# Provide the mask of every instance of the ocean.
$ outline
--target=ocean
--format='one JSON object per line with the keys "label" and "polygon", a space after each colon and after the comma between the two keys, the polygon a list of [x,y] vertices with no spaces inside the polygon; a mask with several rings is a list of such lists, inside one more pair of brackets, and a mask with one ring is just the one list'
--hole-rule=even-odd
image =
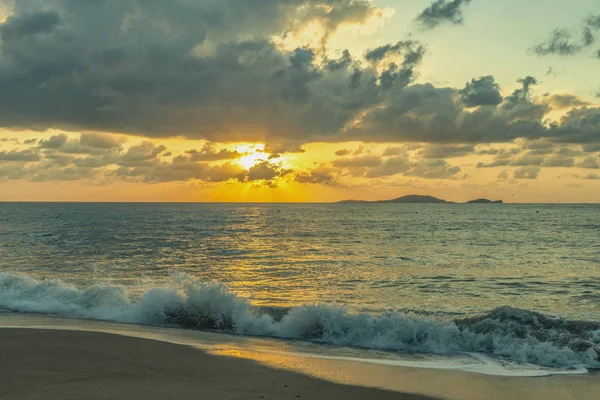
{"label": "ocean", "polygon": [[14,313],[181,328],[311,344],[311,352],[334,348],[377,350],[387,358],[397,355],[473,356],[491,358],[499,363],[547,369],[576,370],[600,368],[600,205],[378,204],[168,204],[0,203],[0,309]]}

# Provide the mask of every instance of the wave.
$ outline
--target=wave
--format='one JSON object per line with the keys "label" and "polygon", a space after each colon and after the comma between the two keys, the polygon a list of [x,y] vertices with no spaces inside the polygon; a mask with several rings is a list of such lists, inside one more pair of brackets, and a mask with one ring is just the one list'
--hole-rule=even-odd
{"label": "wave", "polygon": [[236,334],[302,340],[333,345],[446,355],[469,352],[498,356],[517,362],[557,368],[600,368],[600,323],[568,320],[521,309],[502,307],[483,315],[446,322],[394,312],[379,314],[354,314],[341,307],[326,305],[305,305],[288,309],[269,307],[255,307],[220,283],[198,281],[185,275],[174,276],[172,286],[151,288],[136,300],[121,286],[97,285],[82,289],[57,280],[38,280],[24,275],[0,273],[0,307],[11,311],[45,313],[69,317],[94,319],[163,326],[170,325],[190,329],[221,331]]}

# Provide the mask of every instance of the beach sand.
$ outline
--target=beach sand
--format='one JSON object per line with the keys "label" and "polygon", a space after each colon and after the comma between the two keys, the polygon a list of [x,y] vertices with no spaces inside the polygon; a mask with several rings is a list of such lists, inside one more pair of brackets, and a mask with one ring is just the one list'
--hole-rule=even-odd
{"label": "beach sand", "polygon": [[[219,346],[231,350],[206,352],[193,347],[155,340],[89,331],[26,329],[20,328],[0,329],[0,399],[221,399],[240,400],[263,399],[322,399],[326,400],[377,399],[395,399],[524,400],[597,400],[600,392],[600,376],[596,374],[554,376],[534,378],[491,376],[460,371],[410,368],[356,362],[259,353],[243,350],[243,346]],[[169,331],[173,336],[180,331]]]}
{"label": "beach sand", "polygon": [[5,399],[218,399],[239,400],[264,399],[325,399],[329,400],[380,399],[425,400],[426,397],[362,387],[355,387],[337,384],[291,372],[267,367],[251,360],[210,355],[194,348],[156,341],[93,332],[55,331],[28,329],[0,329],[0,398]]}

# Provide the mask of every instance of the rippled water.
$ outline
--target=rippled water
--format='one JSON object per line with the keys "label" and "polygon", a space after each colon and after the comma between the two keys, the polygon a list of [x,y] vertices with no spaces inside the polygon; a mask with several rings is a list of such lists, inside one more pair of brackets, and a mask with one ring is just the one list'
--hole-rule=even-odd
{"label": "rippled water", "polygon": [[230,288],[256,305],[289,306],[315,302],[345,304],[350,310],[377,312],[389,309],[452,317],[486,311],[504,305],[589,320],[600,320],[600,207],[595,205],[543,205],[281,204],[0,204],[0,270],[25,273],[38,278],[57,278],[84,286],[99,282],[129,286],[132,292],[142,293],[147,287],[169,282],[176,270],[206,281],[215,280],[226,283]]}
{"label": "rippled water", "polygon": [[0,204],[0,309],[182,328],[217,331],[390,351],[444,355],[476,354],[516,363],[551,368],[600,368],[600,206],[551,205],[279,204]]}

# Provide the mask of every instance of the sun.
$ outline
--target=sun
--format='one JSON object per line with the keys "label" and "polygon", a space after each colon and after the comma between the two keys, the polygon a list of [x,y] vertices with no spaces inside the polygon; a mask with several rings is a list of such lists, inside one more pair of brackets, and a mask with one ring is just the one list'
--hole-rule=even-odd
{"label": "sun", "polygon": [[249,169],[254,166],[268,159],[268,155],[265,153],[260,153],[256,153],[246,154],[237,160],[237,163],[244,167],[245,169]]}
{"label": "sun", "polygon": [[269,154],[264,151],[265,145],[261,144],[244,144],[236,146],[236,151],[243,155],[235,161],[247,170],[260,163],[269,159]]}

